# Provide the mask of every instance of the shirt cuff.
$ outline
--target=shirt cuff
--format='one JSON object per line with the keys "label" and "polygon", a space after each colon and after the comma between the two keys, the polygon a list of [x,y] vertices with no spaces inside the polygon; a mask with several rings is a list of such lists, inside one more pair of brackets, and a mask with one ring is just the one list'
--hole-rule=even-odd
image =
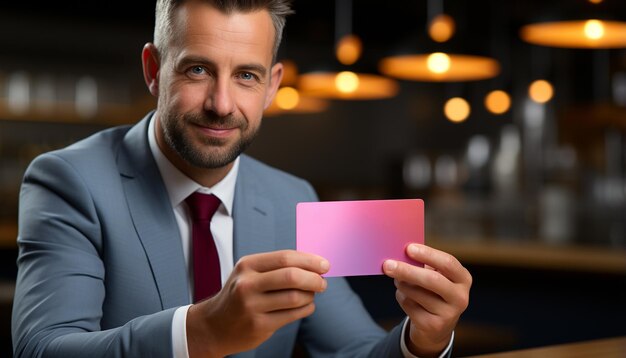
{"label": "shirt cuff", "polygon": [[175,312],[172,321],[172,335],[173,357],[176,358],[188,358],[189,356],[187,343],[187,339],[186,324],[187,313],[191,305],[178,307]]}
{"label": "shirt cuff", "polygon": [[[414,355],[409,351],[405,341],[406,334],[406,330],[408,327],[409,318],[407,317],[403,325],[401,335],[401,350],[404,358],[419,358]],[[443,358],[449,356],[453,344],[454,338],[454,330],[453,332],[450,341],[447,346],[443,351],[438,357]]]}

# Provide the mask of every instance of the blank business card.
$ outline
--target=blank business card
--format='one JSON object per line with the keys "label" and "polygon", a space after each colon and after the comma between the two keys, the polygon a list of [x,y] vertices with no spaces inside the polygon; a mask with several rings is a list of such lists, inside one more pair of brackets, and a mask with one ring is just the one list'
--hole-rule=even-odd
{"label": "blank business card", "polygon": [[305,202],[297,204],[296,213],[296,245],[298,251],[317,254],[330,261],[330,269],[325,277],[342,276],[377,275],[383,274],[382,267],[385,260],[392,259],[422,266],[409,258],[406,254],[406,247],[411,243],[424,243],[424,202],[420,199],[398,200],[335,201],[331,202]]}

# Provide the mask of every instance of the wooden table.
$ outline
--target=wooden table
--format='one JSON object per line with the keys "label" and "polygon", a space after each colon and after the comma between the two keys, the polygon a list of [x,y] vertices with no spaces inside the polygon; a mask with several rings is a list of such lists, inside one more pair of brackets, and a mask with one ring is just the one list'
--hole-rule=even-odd
{"label": "wooden table", "polygon": [[606,339],[559,345],[530,349],[478,356],[485,358],[526,358],[545,357],[549,358],[560,357],[574,358],[581,357],[623,358],[626,357],[626,337],[620,337],[616,338]]}

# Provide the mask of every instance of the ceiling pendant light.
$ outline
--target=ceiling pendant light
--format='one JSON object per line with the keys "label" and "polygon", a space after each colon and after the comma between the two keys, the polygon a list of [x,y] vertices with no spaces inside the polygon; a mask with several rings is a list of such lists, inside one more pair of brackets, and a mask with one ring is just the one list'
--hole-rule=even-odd
{"label": "ceiling pendant light", "polygon": [[361,56],[362,52],[362,42],[359,37],[353,34],[349,34],[342,37],[338,42],[336,49],[336,56],[339,62],[345,65],[352,65],[358,61]]}
{"label": "ceiling pendant light", "polygon": [[[300,75],[297,82],[302,94],[313,97],[329,99],[352,100],[363,100],[382,99],[394,97],[400,91],[396,80],[373,74],[358,73],[347,70],[336,72],[313,72]],[[343,32],[338,29],[342,25],[347,31],[347,35],[337,36],[336,57],[341,64],[349,66],[357,62],[362,53],[362,42],[357,36],[351,33],[352,0],[336,0],[337,21],[335,31],[339,34]]]}
{"label": "ceiling pendant light", "polygon": [[[507,34],[509,26],[507,17],[497,17],[492,20],[493,24],[491,30],[491,52],[498,53],[498,57],[502,64],[502,73],[498,76],[491,80],[491,90],[484,96],[483,104],[486,110],[493,115],[508,119],[511,116],[503,116],[511,111],[512,103],[512,96],[506,89],[511,82],[511,69],[506,67],[511,67],[511,53],[509,45],[510,40]],[[500,13],[505,4],[494,5],[493,14]]]}
{"label": "ceiling pendant light", "polygon": [[598,49],[621,48],[626,47],[626,22],[606,21],[595,19],[587,20],[565,21],[538,23],[523,26],[520,32],[521,38],[525,41],[532,44],[552,47]]}
{"label": "ceiling pendant light", "polygon": [[[386,57],[379,62],[379,71],[385,75],[405,80],[432,82],[455,82],[480,80],[492,78],[498,75],[500,71],[499,63],[495,59],[479,56],[433,52],[435,53],[401,55]],[[448,41],[455,34],[455,24],[453,18],[443,13],[443,6],[442,1],[432,0],[428,2],[429,21],[428,30],[429,36],[435,41],[441,43]]]}
{"label": "ceiling pendant light", "polygon": [[264,112],[264,116],[267,117],[289,114],[310,114],[323,112],[328,109],[329,103],[325,100],[304,95],[299,90],[294,87],[298,80],[298,69],[294,62],[287,60],[283,60],[283,78],[281,82],[281,86],[277,92],[273,101],[270,105]]}
{"label": "ceiling pendant light", "polygon": [[[599,49],[622,48],[626,48],[626,22],[620,21],[611,21],[594,18],[589,19],[545,22],[530,24],[522,27],[520,31],[520,37],[525,41],[532,44],[551,47],[589,49]],[[600,0],[589,0],[590,4],[597,5],[603,2]]]}
{"label": "ceiling pendant light", "polygon": [[264,112],[264,116],[268,117],[289,114],[311,114],[323,112],[328,109],[329,104],[326,100],[301,95],[299,91],[292,87],[287,86],[279,89],[273,102]]}
{"label": "ceiling pendant light", "polygon": [[347,71],[337,73],[333,72],[318,72],[301,75],[299,79],[299,86],[305,94],[313,97],[350,100],[365,100],[390,98],[396,95],[399,89],[396,82],[387,78],[381,76],[370,74],[356,73]]}
{"label": "ceiling pendant light", "polygon": [[384,74],[400,79],[417,81],[450,82],[468,81],[488,79],[497,76],[500,70],[499,64],[495,59],[479,56],[439,53],[433,53],[429,54],[422,54],[394,56],[383,58],[379,65],[379,70]]}
{"label": "ceiling pendant light", "polygon": [[441,43],[448,41],[455,33],[456,25],[454,19],[450,16],[446,14],[442,13],[435,16],[430,22],[428,26],[428,32],[430,37],[435,41]]}

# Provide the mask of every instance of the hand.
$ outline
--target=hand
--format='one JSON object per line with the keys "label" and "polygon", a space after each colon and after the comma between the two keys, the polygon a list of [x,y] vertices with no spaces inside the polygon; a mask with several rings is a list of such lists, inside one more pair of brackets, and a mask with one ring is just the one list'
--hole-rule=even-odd
{"label": "hand", "polygon": [[410,321],[409,338],[406,345],[412,353],[418,356],[437,356],[445,349],[451,338],[452,333],[460,316],[467,307],[469,302],[469,293],[472,282],[472,277],[468,270],[464,268],[456,258],[449,254],[423,245],[412,244],[407,247],[407,254],[411,259],[425,264],[424,268],[393,260],[385,261],[383,268],[386,275],[393,278],[397,288],[396,298],[401,307],[409,317]]}
{"label": "hand", "polygon": [[251,255],[241,258],[235,266],[231,275],[219,293],[215,296],[190,307],[187,317],[187,340],[190,357],[219,357],[255,348],[266,340],[278,329],[287,324],[310,315],[314,312],[314,293],[325,291],[327,283],[320,275],[328,271],[329,265],[328,261],[318,256],[289,250]]}

